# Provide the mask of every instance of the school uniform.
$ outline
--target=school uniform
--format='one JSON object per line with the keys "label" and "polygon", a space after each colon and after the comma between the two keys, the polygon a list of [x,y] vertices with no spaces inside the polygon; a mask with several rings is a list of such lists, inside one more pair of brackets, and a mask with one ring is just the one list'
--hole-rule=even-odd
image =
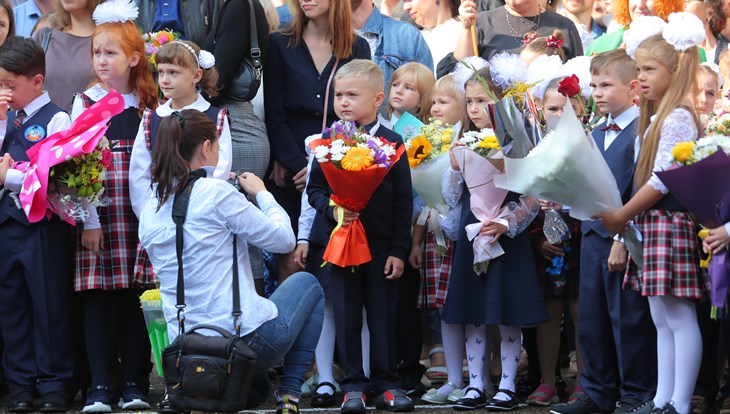
{"label": "school uniform", "polygon": [[[656,335],[649,311],[647,300],[635,291],[622,290],[623,272],[608,272],[608,257],[614,241],[610,234],[599,221],[584,221],[581,228],[582,235],[581,250],[579,300],[579,341],[585,366],[580,381],[581,387],[596,405],[604,410],[612,411],[617,400],[630,397],[642,401],[648,400],[653,395],[656,383]],[[597,126],[592,135],[614,176],[624,203],[630,199],[633,185],[634,162],[638,152],[636,146],[639,110],[632,107],[614,119],[610,115],[607,121]],[[614,123],[622,130],[603,129]]]}
{"label": "school uniform", "polygon": [[[36,390],[43,395],[54,392],[66,393],[66,385],[73,374],[73,356],[71,344],[69,317],[73,250],[71,226],[56,215],[31,224],[22,210],[17,206],[11,191],[17,193],[22,183],[22,174],[16,170],[9,170],[0,204],[0,251],[4,252],[0,264],[0,330],[5,343],[3,361],[5,380],[10,391]],[[15,111],[9,111],[7,121],[0,121],[0,136],[4,136],[0,154],[8,153],[17,161],[29,161],[26,150],[54,133],[70,127],[69,117],[62,109],[51,103],[48,94],[44,93],[24,107],[25,119]],[[15,125],[16,116],[20,125]]]}
{"label": "school uniform", "polygon": [[[356,391],[364,392],[369,384],[377,394],[387,390],[400,388],[400,383],[396,370],[396,332],[399,286],[399,280],[385,280],[384,270],[387,257],[394,256],[406,263],[410,245],[410,233],[412,206],[412,192],[410,172],[407,158],[404,154],[394,165],[373,194],[368,204],[359,216],[365,230],[372,257],[372,261],[353,268],[343,268],[328,263],[328,271],[320,274],[326,298],[333,305],[337,343],[346,378],[339,382],[343,392]],[[319,163],[315,160],[312,165],[307,192],[310,203],[317,211],[310,236],[310,263],[320,257],[336,224],[329,202],[332,193]],[[362,369],[361,333],[363,304],[367,310],[367,321],[370,332],[370,357],[371,379],[366,378]],[[378,124],[364,125],[364,129],[399,146],[404,145],[400,135]]]}

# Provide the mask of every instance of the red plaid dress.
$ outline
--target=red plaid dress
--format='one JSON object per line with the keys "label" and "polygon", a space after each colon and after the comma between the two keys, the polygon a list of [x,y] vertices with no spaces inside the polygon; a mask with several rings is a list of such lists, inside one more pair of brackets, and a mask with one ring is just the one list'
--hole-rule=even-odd
{"label": "red plaid dress", "polygon": [[[136,283],[143,284],[156,284],[157,278],[146,250],[141,245],[141,243],[137,243],[136,250],[136,255],[134,265],[134,279]],[[151,125],[153,114],[153,110],[147,109],[143,112],[142,121],[145,143],[148,150],[152,151],[152,138]],[[211,106],[205,113],[214,118],[217,126],[217,132],[219,136],[222,132],[225,120],[228,115],[227,108],[217,109]]]}
{"label": "red plaid dress", "polygon": [[652,296],[671,295],[684,298],[699,299],[705,298],[710,288],[705,273],[699,268],[700,256],[700,246],[695,226],[689,213],[683,211],[647,210],[636,217],[635,222],[643,236],[644,269],[639,269],[630,257],[624,280],[624,288],[638,291],[644,296]]}
{"label": "red plaid dress", "polygon": [[[76,250],[74,262],[74,291],[97,290],[112,290],[139,287],[133,280],[136,251],[138,240],[138,221],[133,211],[129,197],[128,176],[130,158],[135,134],[139,121],[136,107],[128,107],[120,114],[113,117],[106,135],[112,145],[113,167],[107,174],[105,182],[106,193],[111,200],[111,205],[98,208],[99,218],[104,239],[104,248],[97,255],[83,247],[81,242],[82,232],[76,232]],[[86,109],[94,103],[84,94],[79,94]]]}
{"label": "red plaid dress", "polygon": [[451,272],[451,262],[453,254],[453,242],[447,238],[446,241],[446,252],[444,256],[439,256],[436,252],[436,242],[434,234],[429,232],[426,237],[424,244],[424,264],[421,269],[421,283],[419,291],[417,306],[424,309],[441,308],[445,302],[448,289],[449,276]]}

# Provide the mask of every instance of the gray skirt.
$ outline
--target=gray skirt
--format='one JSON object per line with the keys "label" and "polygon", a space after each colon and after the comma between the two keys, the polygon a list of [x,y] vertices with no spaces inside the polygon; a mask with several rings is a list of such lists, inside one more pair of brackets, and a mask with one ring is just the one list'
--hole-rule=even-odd
{"label": "gray skirt", "polygon": [[[270,148],[266,128],[264,122],[254,114],[252,104],[248,102],[244,102],[223,98],[220,105],[227,107],[229,114],[229,119],[232,144],[232,164],[231,171],[240,173],[245,172],[250,172],[263,179],[269,164]],[[249,245],[248,249],[250,258],[251,267],[254,279],[263,279],[263,257],[260,248]]]}

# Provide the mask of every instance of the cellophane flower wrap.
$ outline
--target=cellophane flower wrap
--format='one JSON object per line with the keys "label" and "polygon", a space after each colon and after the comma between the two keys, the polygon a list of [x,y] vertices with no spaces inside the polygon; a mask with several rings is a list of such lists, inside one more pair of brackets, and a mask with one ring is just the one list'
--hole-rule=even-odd
{"label": "cellophane flower wrap", "polygon": [[[405,151],[404,144],[397,148],[395,143],[370,135],[349,121],[337,121],[329,128],[324,130],[322,134],[331,138],[314,139],[310,144],[311,152],[319,163],[332,193],[330,201],[330,206],[339,206],[358,213],[366,207],[372,195],[395,163],[399,160]],[[342,267],[357,266],[372,260],[365,231],[360,220],[356,219],[347,226],[343,226],[342,209],[338,209],[337,225],[333,231],[323,256],[324,261]]]}
{"label": "cellophane flower wrap", "polygon": [[157,372],[159,376],[163,376],[161,360],[161,353],[164,348],[169,345],[169,337],[167,331],[167,324],[163,313],[161,296],[159,289],[151,289],[145,291],[140,297],[140,301],[147,328]]}
{"label": "cellophane flower wrap", "polygon": [[473,246],[474,260],[473,264],[475,273],[479,274],[486,273],[490,261],[504,254],[504,250],[498,242],[493,242],[493,237],[479,234],[484,223],[495,222],[508,226],[508,222],[503,218],[504,210],[502,206],[508,191],[495,186],[494,178],[503,172],[503,155],[499,144],[493,130],[489,129],[484,129],[478,132],[466,132],[457,143],[462,144],[454,147],[453,151],[466,185],[470,194],[471,211],[479,222],[467,225],[465,229],[468,239],[472,241]]}
{"label": "cellophane flower wrap", "polygon": [[411,171],[412,187],[425,202],[426,206],[417,219],[417,224],[422,225],[428,224],[428,231],[433,232],[436,242],[436,250],[439,255],[444,255],[446,251],[446,238],[440,224],[439,214],[447,214],[448,208],[441,187],[441,177],[450,164],[448,151],[452,143],[454,132],[451,126],[433,118],[429,124],[421,126],[414,136],[406,137],[405,146]]}
{"label": "cellophane flower wrap", "polygon": [[[730,220],[730,149],[730,137],[721,135],[711,135],[695,141],[678,143],[672,150],[673,161],[677,168],[655,172],[676,199],[707,229],[717,228]],[[718,310],[724,308],[730,280],[730,263],[728,259],[728,248],[717,254],[713,254],[709,259],[701,263],[702,267],[707,267],[711,290],[710,295],[713,317],[717,316]],[[705,238],[707,231],[700,232],[700,237]]]}
{"label": "cellophane flower wrap", "polygon": [[570,207],[570,216],[580,220],[587,220],[602,212],[615,210],[621,207],[622,203],[615,179],[591,135],[586,134],[570,103],[568,101],[554,131],[550,132],[525,158],[517,159],[505,158],[505,173],[494,178],[497,186],[511,191],[547,200]]}
{"label": "cellophane flower wrap", "polygon": [[107,95],[85,111],[74,121],[69,129],[55,133],[32,147],[26,153],[31,161],[15,163],[14,167],[26,173],[19,198],[23,209],[30,223],[38,222],[54,213],[72,225],[84,220],[88,214],[83,205],[99,206],[105,203],[103,181],[111,162],[111,155],[108,142],[104,136],[111,117],[123,111],[125,105],[122,96],[113,89]]}

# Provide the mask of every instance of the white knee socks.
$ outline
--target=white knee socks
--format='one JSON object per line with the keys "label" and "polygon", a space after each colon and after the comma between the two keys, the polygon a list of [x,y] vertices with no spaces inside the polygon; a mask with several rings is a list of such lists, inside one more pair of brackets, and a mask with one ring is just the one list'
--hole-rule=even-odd
{"label": "white knee socks", "polygon": [[[500,325],[499,327],[501,338],[501,349],[502,371],[500,380],[499,389],[504,389],[515,392],[515,381],[517,374],[520,359],[521,345],[521,330],[519,326],[506,326]],[[498,392],[494,398],[498,400],[506,401],[512,399],[506,393]]]}

